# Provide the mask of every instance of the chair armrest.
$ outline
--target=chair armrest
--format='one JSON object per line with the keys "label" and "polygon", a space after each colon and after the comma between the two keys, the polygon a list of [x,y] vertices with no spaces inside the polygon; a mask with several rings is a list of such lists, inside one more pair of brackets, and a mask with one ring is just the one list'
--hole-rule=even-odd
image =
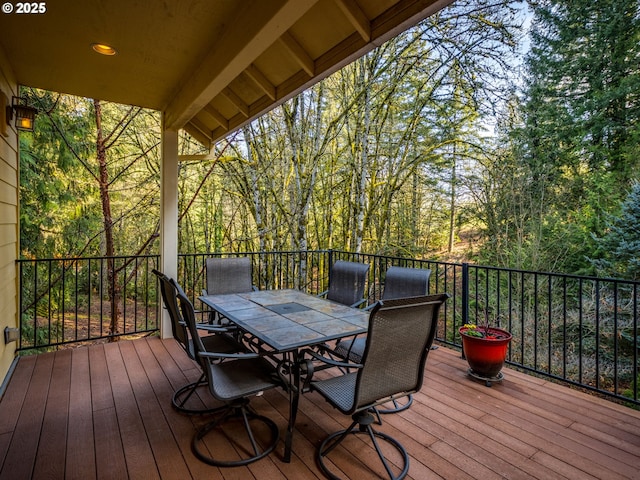
{"label": "chair armrest", "polygon": [[233,332],[237,329],[233,328],[229,328],[225,326],[218,325],[214,325],[207,323],[198,323],[195,327],[199,330],[205,331],[213,333],[226,333]]}
{"label": "chair armrest", "polygon": [[329,365],[341,368],[362,368],[363,364],[346,361],[339,361],[329,357],[324,356],[310,349],[304,349],[302,352],[303,357],[307,354],[317,360]]}
{"label": "chair armrest", "polygon": [[381,301],[377,301],[365,307],[364,308],[365,311],[369,311],[375,307]]}
{"label": "chair armrest", "polygon": [[353,307],[351,308],[355,308],[359,307],[365,303],[366,303],[367,300],[364,298],[360,300],[349,306]]}
{"label": "chair armrest", "polygon": [[229,353],[207,352],[199,352],[198,354],[200,357],[214,359],[253,359],[262,357],[263,355],[256,353],[251,352],[243,353]]}
{"label": "chair armrest", "polygon": [[[312,382],[315,371],[332,367],[336,367],[343,371],[347,371],[352,368],[363,368],[362,364],[347,362],[349,361],[339,361],[329,357],[326,357],[310,349],[305,349],[301,352],[302,356],[301,368],[303,369],[304,379],[302,386],[302,392],[306,392],[310,391],[310,387]],[[323,366],[317,368],[313,365],[314,360],[322,362]],[[310,358],[303,358],[308,354]]]}

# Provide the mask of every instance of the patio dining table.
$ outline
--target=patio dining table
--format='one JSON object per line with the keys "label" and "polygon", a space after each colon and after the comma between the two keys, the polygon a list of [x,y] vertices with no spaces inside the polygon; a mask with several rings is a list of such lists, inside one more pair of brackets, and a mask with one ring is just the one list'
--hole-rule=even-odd
{"label": "patio dining table", "polygon": [[285,440],[284,461],[289,462],[291,457],[293,434],[301,392],[302,358],[301,351],[306,348],[323,344],[343,337],[366,333],[368,326],[368,313],[363,310],[350,307],[294,289],[285,290],[264,290],[238,294],[204,295],[199,298],[202,302],[228,319],[244,331],[272,349],[274,354],[282,354],[290,366],[290,381],[288,386],[290,403],[289,408],[289,421]]}

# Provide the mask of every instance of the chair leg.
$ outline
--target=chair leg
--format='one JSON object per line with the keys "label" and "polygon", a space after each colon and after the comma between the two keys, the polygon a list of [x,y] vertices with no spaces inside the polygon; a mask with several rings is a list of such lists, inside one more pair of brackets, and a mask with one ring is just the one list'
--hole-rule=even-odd
{"label": "chair leg", "polygon": [[399,398],[378,406],[371,409],[371,413],[375,416],[376,420],[375,423],[382,426],[382,421],[381,414],[391,414],[401,412],[407,409],[412,405],[413,401],[413,397],[410,393],[409,395]]}
{"label": "chair leg", "polygon": [[[371,441],[379,457],[390,480],[401,480],[407,476],[409,468],[409,458],[407,453],[403,446],[396,440],[392,437],[376,430],[371,426],[375,422],[374,415],[369,411],[354,414],[352,424],[346,429],[335,433],[326,438],[320,446],[317,452],[317,460],[320,467],[324,474],[329,478],[333,480],[338,480],[341,478],[329,471],[324,460],[329,454],[333,450],[350,434],[366,434]],[[397,450],[402,459],[403,465],[399,474],[395,476],[388,461],[385,457],[379,445],[379,440],[386,442]]]}
{"label": "chair leg", "polygon": [[379,406],[377,408],[378,414],[388,414],[397,413],[403,411],[407,409],[412,405],[413,401],[413,397],[411,394],[404,397],[400,398]]}
{"label": "chair leg", "polygon": [[[275,449],[279,440],[279,430],[276,424],[269,418],[259,415],[250,408],[246,399],[240,399],[226,406],[224,412],[219,416],[199,429],[195,434],[192,440],[192,449],[197,458],[208,464],[221,467],[229,467],[246,465],[265,457]],[[241,458],[236,460],[215,458],[206,450],[205,437],[211,433],[222,435],[226,443],[232,443],[233,447]],[[245,430],[250,449],[243,446],[230,435],[221,430],[225,423],[240,420]],[[256,423],[260,423],[268,428],[269,438],[261,440],[257,438],[252,427]]]}

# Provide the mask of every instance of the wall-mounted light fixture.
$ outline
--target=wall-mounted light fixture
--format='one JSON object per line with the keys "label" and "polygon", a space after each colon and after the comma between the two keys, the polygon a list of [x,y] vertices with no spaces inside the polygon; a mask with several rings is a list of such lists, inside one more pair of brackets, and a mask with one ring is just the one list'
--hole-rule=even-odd
{"label": "wall-mounted light fixture", "polygon": [[33,131],[34,127],[35,117],[38,109],[27,105],[27,100],[22,97],[14,97],[12,99],[12,105],[6,107],[6,121],[10,126],[15,114],[15,126],[18,130],[29,131]]}
{"label": "wall-mounted light fixture", "polygon": [[19,334],[20,332],[18,328],[11,328],[7,326],[4,330],[4,340],[5,344],[7,344],[11,342],[16,341],[19,339]]}

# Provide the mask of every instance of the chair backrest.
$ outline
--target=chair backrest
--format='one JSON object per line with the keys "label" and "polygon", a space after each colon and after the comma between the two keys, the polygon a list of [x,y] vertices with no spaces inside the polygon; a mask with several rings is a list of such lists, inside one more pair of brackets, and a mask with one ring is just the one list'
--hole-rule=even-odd
{"label": "chair backrest", "polygon": [[209,359],[201,354],[208,352],[199,333],[196,325],[195,310],[192,303],[182,291],[178,291],[177,296],[183,318],[191,335],[193,348],[194,350],[193,354],[202,371],[206,376],[210,391],[215,398],[224,401],[224,399],[218,395],[218,386],[213,375],[213,366]]}
{"label": "chair backrest", "polygon": [[206,261],[206,272],[207,294],[212,295],[217,294],[246,293],[252,291],[253,287],[252,282],[252,266],[250,257],[235,257],[233,258],[208,258]]}
{"label": "chair backrest", "polygon": [[431,273],[431,269],[425,269],[391,266],[386,273],[382,299],[385,300],[409,297],[414,297],[427,295],[429,277]]}
{"label": "chair backrest", "polygon": [[203,358],[198,355],[198,352],[206,352],[206,349],[198,331],[195,316],[195,310],[193,305],[184,292],[180,289],[177,293],[177,301],[179,302],[183,320],[192,340],[194,358],[197,360],[205,373],[207,372],[209,364],[208,360]]}
{"label": "chair backrest", "polygon": [[342,304],[351,306],[361,301],[364,297],[366,277],[369,268],[368,264],[338,260],[333,264],[330,274],[329,289],[326,298]]}
{"label": "chair backrest", "polygon": [[435,336],[440,307],[448,299],[448,294],[437,294],[427,296],[380,301],[372,310],[369,319],[369,327],[362,361],[363,367],[358,371],[352,413],[391,396],[416,392],[421,389],[427,357]]}
{"label": "chair backrest", "polygon": [[151,271],[159,278],[161,295],[170,317],[173,337],[177,340],[190,357],[194,358],[193,353],[190,346],[190,342],[186,324],[182,318],[181,311],[178,306],[177,293],[182,290],[179,286],[168,277],[155,269]]}

